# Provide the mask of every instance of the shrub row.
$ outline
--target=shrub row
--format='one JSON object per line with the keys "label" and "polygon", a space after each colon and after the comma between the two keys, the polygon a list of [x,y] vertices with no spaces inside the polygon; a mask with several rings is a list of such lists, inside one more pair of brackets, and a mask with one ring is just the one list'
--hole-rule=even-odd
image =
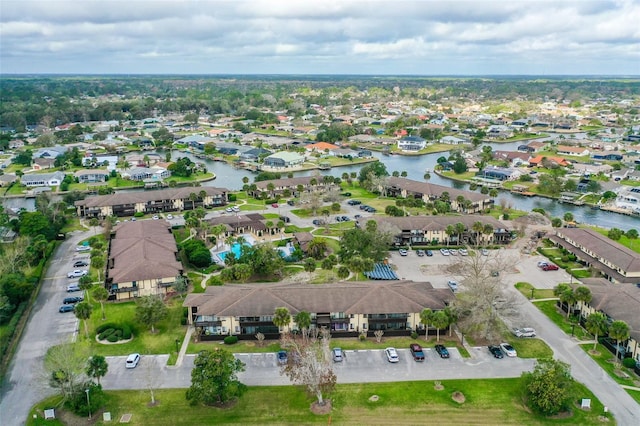
{"label": "shrub row", "polygon": [[228,336],[224,338],[224,343],[228,345],[234,344],[238,342],[238,337],[236,336]]}
{"label": "shrub row", "polygon": [[120,340],[126,340],[130,339],[132,335],[132,331],[130,325],[126,324],[121,325],[117,324],[109,323],[105,323],[96,328],[96,332],[99,340],[106,340],[109,342],[116,342]]}

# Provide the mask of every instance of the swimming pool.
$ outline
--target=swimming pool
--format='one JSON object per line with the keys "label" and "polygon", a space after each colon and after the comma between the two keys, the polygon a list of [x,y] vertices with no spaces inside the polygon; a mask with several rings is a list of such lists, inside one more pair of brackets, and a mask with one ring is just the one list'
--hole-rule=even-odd
{"label": "swimming pool", "polygon": [[[230,252],[234,253],[235,258],[238,259],[241,255],[241,250],[242,244],[238,243],[234,243],[231,247],[229,251],[221,252],[216,255],[224,262],[225,259],[228,253]],[[244,245],[250,246],[250,244],[246,244]]]}

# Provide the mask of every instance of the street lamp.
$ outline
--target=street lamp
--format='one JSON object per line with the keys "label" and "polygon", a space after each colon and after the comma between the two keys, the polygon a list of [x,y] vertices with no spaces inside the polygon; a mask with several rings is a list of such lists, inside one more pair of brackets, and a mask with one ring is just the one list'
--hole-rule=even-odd
{"label": "street lamp", "polygon": [[531,291],[531,295],[530,299],[533,299],[534,298],[534,294],[535,288],[532,288]]}
{"label": "street lamp", "polygon": [[179,353],[180,349],[180,340],[178,339],[175,340],[176,346],[176,352]]}
{"label": "street lamp", "polygon": [[92,416],[91,417],[90,399],[89,395],[90,391],[90,390],[88,387],[85,391],[85,392],[87,396],[87,400],[89,416],[89,420],[90,420]]}

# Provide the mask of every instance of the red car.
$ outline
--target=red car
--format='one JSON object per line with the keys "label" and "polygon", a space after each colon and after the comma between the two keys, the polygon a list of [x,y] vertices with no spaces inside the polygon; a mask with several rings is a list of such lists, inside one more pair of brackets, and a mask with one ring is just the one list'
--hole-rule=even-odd
{"label": "red car", "polygon": [[553,264],[546,264],[548,265],[543,265],[542,268],[543,271],[552,271],[557,270],[559,269],[557,265]]}
{"label": "red car", "polygon": [[278,208],[278,204],[277,203],[273,203],[271,206],[274,208]]}

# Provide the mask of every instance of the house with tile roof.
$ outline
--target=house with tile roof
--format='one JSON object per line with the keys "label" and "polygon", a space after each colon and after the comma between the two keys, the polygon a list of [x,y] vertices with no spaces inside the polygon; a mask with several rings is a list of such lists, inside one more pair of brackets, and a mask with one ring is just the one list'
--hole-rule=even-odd
{"label": "house with tile roof", "polygon": [[356,337],[362,332],[372,336],[376,330],[384,330],[385,335],[409,335],[414,331],[424,334],[425,330],[420,321],[420,312],[427,308],[435,311],[444,309],[455,296],[449,289],[435,289],[429,282],[397,281],[370,281],[366,282],[346,282],[310,285],[302,283],[285,284],[281,283],[239,284],[208,287],[204,293],[192,293],[187,296],[183,305],[189,309],[188,322],[195,327],[202,340],[221,340],[228,335],[235,335],[242,339],[255,339],[255,334],[259,332],[272,339],[278,339],[280,331],[296,331],[296,326],[293,320],[281,330],[273,324],[273,316],[276,308],[283,307],[288,309],[292,317],[303,311],[311,313],[312,328],[326,327],[334,337]]}
{"label": "house with tile roof", "polygon": [[529,159],[529,165],[536,167],[544,167],[544,161],[555,162],[558,166],[565,167],[570,164],[569,161],[561,157],[548,156],[544,155],[539,155]]}
{"label": "house with tile roof", "polygon": [[176,277],[183,274],[184,269],[178,258],[178,249],[169,224],[166,220],[145,220],[133,222],[122,222],[113,228],[108,254],[105,277],[105,285],[112,300],[123,300],[152,295],[166,295],[167,291],[175,282]]}

